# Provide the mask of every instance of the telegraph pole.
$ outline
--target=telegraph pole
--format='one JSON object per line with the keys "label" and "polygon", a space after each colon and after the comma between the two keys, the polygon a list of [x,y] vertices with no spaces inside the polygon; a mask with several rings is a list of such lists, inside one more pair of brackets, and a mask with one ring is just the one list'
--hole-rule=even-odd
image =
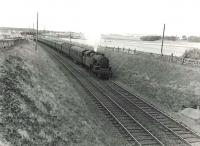
{"label": "telegraph pole", "polygon": [[36,44],[35,49],[37,52],[37,48],[38,38],[38,11],[37,14],[37,24],[36,37]]}
{"label": "telegraph pole", "polygon": [[163,45],[164,41],[165,29],[165,25],[164,23],[163,34],[162,39],[161,52],[161,56],[163,56]]}
{"label": "telegraph pole", "polygon": [[71,43],[71,30],[70,32],[70,45]]}
{"label": "telegraph pole", "polygon": [[34,21],[33,23],[33,29],[32,30],[33,40],[34,42]]}

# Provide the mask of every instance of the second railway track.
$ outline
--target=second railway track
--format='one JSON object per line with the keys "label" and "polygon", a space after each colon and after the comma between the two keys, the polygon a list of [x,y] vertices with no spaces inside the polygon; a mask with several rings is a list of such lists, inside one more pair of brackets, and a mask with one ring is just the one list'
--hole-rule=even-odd
{"label": "second railway track", "polygon": [[[94,98],[99,105],[104,111],[108,115],[112,118],[113,123],[117,124],[117,127],[123,131],[122,134],[131,144],[136,145],[150,145],[154,146],[159,145],[191,145],[200,142],[200,136],[195,133],[168,116],[159,110],[149,104],[143,100],[131,93],[114,82],[110,81],[103,81],[97,80],[92,77],[87,73],[84,72],[70,61],[64,57],[53,50],[47,48],[48,52],[56,58],[80,83]],[[148,121],[152,122],[152,121],[162,127],[163,131],[167,136],[173,140],[173,143],[162,142],[162,137],[161,139],[154,135],[157,135],[151,133],[155,133],[144,126],[145,119],[142,123],[140,120],[144,117]],[[135,114],[132,114],[134,110]]]}
{"label": "second railway track", "polygon": [[139,98],[138,96],[131,93],[125,89],[114,82],[110,82],[110,85],[108,85],[112,91],[118,94],[122,97],[123,97],[130,102],[132,106],[135,106],[143,112],[147,114],[148,115],[158,123],[164,127],[170,132],[172,133],[180,139],[189,145],[195,144],[196,143],[200,145],[200,135],[196,133],[184,125],[180,123],[171,117],[170,117],[163,112],[158,109],[152,105],[143,100],[140,96]]}

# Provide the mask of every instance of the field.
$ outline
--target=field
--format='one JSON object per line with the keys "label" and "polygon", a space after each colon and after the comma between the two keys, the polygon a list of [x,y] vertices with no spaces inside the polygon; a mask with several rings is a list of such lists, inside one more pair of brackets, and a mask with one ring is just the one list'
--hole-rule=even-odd
{"label": "field", "polygon": [[[128,48],[135,50],[134,49],[141,51],[153,53],[160,54],[161,50],[161,41],[137,41],[119,40],[103,40],[102,38],[101,42],[101,46],[116,47],[125,48],[129,49]],[[200,49],[200,43],[194,43],[182,41],[164,41],[163,54],[167,55],[171,55],[172,53],[176,56],[182,56],[185,51],[185,50],[189,49],[198,48]]]}
{"label": "field", "polygon": [[200,68],[194,68],[171,63],[158,60],[150,56],[142,54],[133,55],[129,55],[115,52],[115,53],[108,51],[103,52],[109,57],[114,74],[114,78],[123,82],[131,86],[140,93],[144,93],[148,97],[158,101],[166,106],[171,109],[173,109],[176,111],[180,110],[184,106],[189,107],[197,105],[198,98],[200,95],[200,78],[199,80],[200,72]]}

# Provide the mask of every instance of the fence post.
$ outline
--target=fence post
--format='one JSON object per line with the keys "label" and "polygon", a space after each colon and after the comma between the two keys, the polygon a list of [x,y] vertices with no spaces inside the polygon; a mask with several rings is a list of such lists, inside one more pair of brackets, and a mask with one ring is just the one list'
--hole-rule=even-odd
{"label": "fence post", "polygon": [[134,54],[136,54],[136,47],[134,50]]}
{"label": "fence post", "polygon": [[185,60],[185,55],[182,59],[182,64],[184,64]]}
{"label": "fence post", "polygon": [[173,52],[171,55],[171,62],[173,62]]}
{"label": "fence post", "polygon": [[9,41],[7,41],[7,45],[6,48],[9,48]]}

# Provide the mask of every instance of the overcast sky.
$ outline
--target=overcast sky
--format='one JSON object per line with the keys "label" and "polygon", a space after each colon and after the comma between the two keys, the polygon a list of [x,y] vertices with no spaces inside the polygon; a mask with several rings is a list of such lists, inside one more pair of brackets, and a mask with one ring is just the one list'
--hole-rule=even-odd
{"label": "overcast sky", "polygon": [[1,0],[0,9],[0,26],[19,27],[32,27],[34,22],[36,21],[36,12],[39,11],[39,29],[57,30],[64,31],[71,31],[86,32],[90,34],[111,33],[123,33],[146,34],[162,34],[163,23],[166,23],[166,34],[179,35],[183,34],[190,35],[200,35],[200,21],[199,17],[200,11],[200,0]]}

